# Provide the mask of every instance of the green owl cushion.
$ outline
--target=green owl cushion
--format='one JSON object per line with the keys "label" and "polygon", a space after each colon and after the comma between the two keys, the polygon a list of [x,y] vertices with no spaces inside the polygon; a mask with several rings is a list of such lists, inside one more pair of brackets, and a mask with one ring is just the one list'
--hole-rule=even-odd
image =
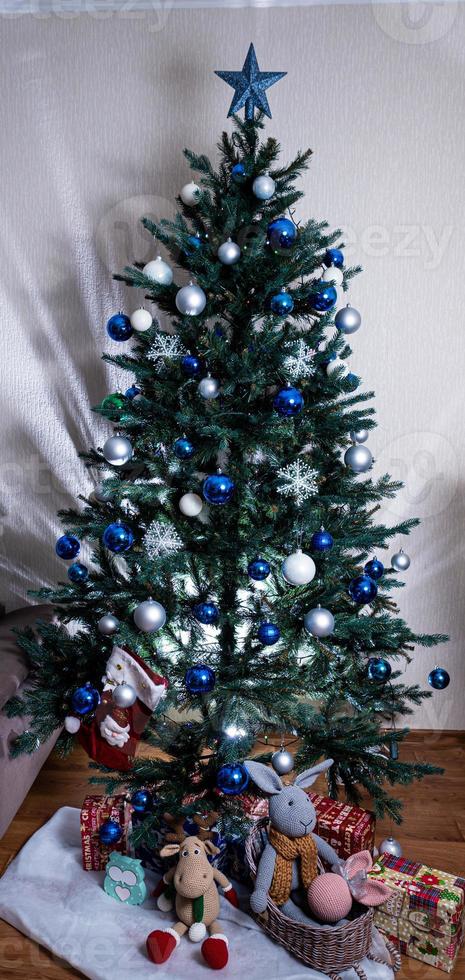
{"label": "green owl cushion", "polygon": [[125,904],[134,905],[139,905],[143,903],[147,894],[145,882],[145,873],[140,859],[132,858],[112,851],[105,869],[104,890],[108,895]]}

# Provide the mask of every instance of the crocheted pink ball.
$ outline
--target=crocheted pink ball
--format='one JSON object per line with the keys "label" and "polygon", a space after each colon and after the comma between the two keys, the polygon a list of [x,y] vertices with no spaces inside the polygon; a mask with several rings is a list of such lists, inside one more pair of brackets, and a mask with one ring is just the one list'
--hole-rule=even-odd
{"label": "crocheted pink ball", "polygon": [[348,885],[342,876],[334,873],[325,873],[316,877],[309,886],[307,896],[310,913],[324,923],[334,923],[347,916],[352,906],[352,897]]}

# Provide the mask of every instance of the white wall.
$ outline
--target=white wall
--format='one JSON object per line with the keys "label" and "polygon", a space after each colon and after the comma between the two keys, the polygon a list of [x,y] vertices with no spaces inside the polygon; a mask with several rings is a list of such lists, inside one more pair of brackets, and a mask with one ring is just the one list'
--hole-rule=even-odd
{"label": "white wall", "polygon": [[[141,214],[168,215],[175,195],[188,175],[181,151],[187,145],[214,155],[217,136],[225,125],[231,90],[212,74],[215,68],[239,68],[253,38],[262,69],[287,70],[289,75],[269,92],[273,115],[267,131],[279,137],[287,158],[309,143],[315,151],[300,215],[322,217],[348,230],[351,257],[365,266],[349,297],[363,312],[364,326],[354,339],[353,365],[376,391],[379,427],[371,442],[378,474],[387,470],[406,481],[406,491],[383,512],[387,521],[416,514],[424,521],[409,544],[412,562],[400,606],[415,630],[450,631],[452,641],[438,656],[451,672],[452,684],[413,718],[416,727],[463,728],[464,534],[464,249],[463,185],[465,150],[463,119],[465,9],[457,4],[410,7],[373,5],[250,10],[176,10],[168,2],[155,12],[93,16],[65,17],[54,14],[0,20],[2,162],[1,166],[2,234],[0,243],[2,378],[0,389],[3,440],[0,507],[3,552],[0,596],[10,609],[24,602],[27,589],[53,583],[64,572],[52,548],[60,529],[54,513],[91,485],[75,451],[102,442],[108,428],[88,411],[117,381],[98,358],[107,341],[103,326],[110,312],[134,303],[109,275],[134,258],[147,260],[153,252],[136,225]],[[424,685],[436,654],[420,651],[407,676]]]}

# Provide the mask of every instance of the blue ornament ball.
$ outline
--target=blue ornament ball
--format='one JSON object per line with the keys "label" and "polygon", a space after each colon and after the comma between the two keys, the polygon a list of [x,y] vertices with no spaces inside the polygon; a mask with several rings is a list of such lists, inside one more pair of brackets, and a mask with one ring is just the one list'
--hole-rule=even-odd
{"label": "blue ornament ball", "polygon": [[193,614],[195,619],[203,625],[214,625],[218,622],[219,616],[219,611],[217,606],[211,602],[200,602],[193,607]]}
{"label": "blue ornament ball", "polygon": [[205,694],[211,692],[215,685],[215,673],[208,665],[202,664],[197,664],[187,670],[185,677],[185,684],[187,689],[190,694]]}
{"label": "blue ornament ball", "polygon": [[361,574],[352,579],[348,587],[348,592],[350,597],[359,604],[366,604],[371,602],[376,598],[377,592],[377,586],[371,577],[365,574]]}
{"label": "blue ornament ball", "polygon": [[248,785],[249,781],[249,775],[245,767],[239,762],[224,764],[217,773],[217,786],[220,791],[227,795],[238,795],[244,792]]}
{"label": "blue ornament ball", "polygon": [[203,485],[202,492],[206,501],[214,505],[224,505],[230,501],[235,491],[235,485],[232,479],[226,475],[221,473],[212,475],[206,478]]}
{"label": "blue ornament ball", "polygon": [[248,177],[245,165],[241,162],[238,162],[232,167],[231,172],[231,176],[234,182],[238,184],[243,184],[247,181]]}
{"label": "blue ornament ball", "polygon": [[184,374],[188,377],[194,377],[201,373],[202,368],[202,364],[200,359],[196,356],[192,354],[186,354],[182,359],[181,364],[181,368]]}
{"label": "blue ornament ball", "polygon": [[112,552],[117,553],[128,551],[131,547],[134,541],[134,536],[130,527],[122,522],[118,521],[107,526],[103,533],[102,539],[105,546]]}
{"label": "blue ornament ball", "polygon": [[300,391],[294,387],[289,386],[284,389],[280,390],[275,397],[273,403],[274,409],[281,415],[289,417],[294,416],[300,413],[304,406],[304,400]]}
{"label": "blue ornament ball", "polygon": [[118,342],[123,342],[128,340],[134,332],[129,317],[120,312],[110,318],[107,323],[107,332],[111,339]]}
{"label": "blue ornament ball", "polygon": [[295,224],[289,219],[282,216],[273,220],[268,226],[267,232],[269,241],[273,249],[280,250],[291,248],[295,242],[297,237],[297,229]]}
{"label": "blue ornament ball", "polygon": [[271,297],[270,304],[271,311],[278,316],[285,316],[291,313],[294,307],[294,301],[291,295],[287,291],[283,290]]}
{"label": "blue ornament ball", "polygon": [[85,715],[95,710],[100,702],[100,695],[98,691],[88,683],[75,690],[71,698],[71,705],[74,713],[81,716]]}
{"label": "blue ornament ball", "polygon": [[74,583],[84,583],[88,578],[89,573],[87,567],[83,564],[79,562],[75,562],[69,566],[67,574],[70,581]]}
{"label": "blue ornament ball", "polygon": [[137,813],[146,813],[151,811],[153,807],[153,798],[151,793],[147,790],[136,790],[131,797],[131,805]]}
{"label": "blue ornament ball", "polygon": [[368,576],[374,580],[381,578],[384,573],[384,565],[377,558],[373,558],[364,565],[364,571]]}
{"label": "blue ornament ball", "polygon": [[428,682],[433,689],[442,690],[446,688],[450,682],[450,674],[443,668],[436,666],[430,673],[428,677]]}
{"label": "blue ornament ball", "polygon": [[323,528],[314,533],[311,539],[311,546],[314,551],[323,552],[330,550],[333,546],[334,541],[331,533]]}
{"label": "blue ornament ball", "polygon": [[257,634],[259,640],[263,645],[271,646],[279,641],[281,634],[278,626],[270,622],[265,622],[260,624]]}
{"label": "blue ornament ball", "polygon": [[106,819],[99,829],[99,839],[102,844],[106,846],[116,845],[121,839],[123,832],[119,823],[111,819]]}
{"label": "blue ornament ball", "polygon": [[202,250],[203,244],[202,237],[198,231],[196,234],[188,236],[187,240],[190,248],[185,248],[184,251],[187,256],[193,255],[195,251]]}
{"label": "blue ornament ball", "polygon": [[257,581],[262,581],[266,579],[270,573],[271,569],[270,564],[264,559],[260,557],[255,557],[248,565],[247,571],[250,578]]}
{"label": "blue ornament ball", "polygon": [[70,560],[75,558],[80,552],[80,541],[73,535],[65,534],[57,540],[55,548],[56,554],[61,558],[65,560]]}
{"label": "blue ornament ball", "polygon": [[141,389],[137,386],[136,385],[132,385],[127,389],[125,393],[125,397],[130,400],[134,400],[141,393]]}
{"label": "blue ornament ball", "polygon": [[337,301],[337,291],[333,285],[326,283],[322,283],[321,288],[315,289],[309,296],[309,304],[312,310],[320,312],[325,312],[331,309]]}
{"label": "blue ornament ball", "polygon": [[195,452],[195,448],[193,444],[187,437],[184,436],[177,439],[174,444],[174,452],[177,458],[181,460],[185,460],[189,459],[193,456]]}
{"label": "blue ornament ball", "polygon": [[342,268],[344,263],[344,257],[343,253],[340,249],[334,248],[329,248],[326,252],[324,259],[324,263],[328,268],[334,266],[338,268]]}
{"label": "blue ornament ball", "polygon": [[383,658],[376,657],[372,657],[368,660],[367,669],[368,680],[380,683],[384,683],[388,681],[392,672],[391,664]]}

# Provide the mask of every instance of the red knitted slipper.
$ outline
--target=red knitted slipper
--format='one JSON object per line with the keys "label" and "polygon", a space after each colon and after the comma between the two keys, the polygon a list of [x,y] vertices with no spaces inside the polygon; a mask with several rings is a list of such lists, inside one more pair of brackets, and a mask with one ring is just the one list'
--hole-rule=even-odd
{"label": "red knitted slipper", "polygon": [[226,936],[222,934],[216,934],[206,939],[203,943],[201,949],[202,954],[207,964],[214,969],[221,969],[225,967],[228,961],[228,941]]}
{"label": "red knitted slipper", "polygon": [[146,941],[146,946],[148,955],[151,961],[157,964],[165,963],[179,943],[180,939],[179,935],[173,930],[167,929],[165,930],[156,930],[150,933]]}

